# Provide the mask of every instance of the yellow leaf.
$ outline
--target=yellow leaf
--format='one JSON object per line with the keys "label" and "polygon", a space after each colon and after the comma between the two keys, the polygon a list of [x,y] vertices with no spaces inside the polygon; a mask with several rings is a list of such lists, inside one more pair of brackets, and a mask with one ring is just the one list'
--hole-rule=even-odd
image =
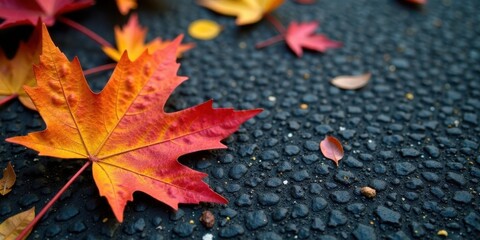
{"label": "yellow leaf", "polygon": [[0,225],[0,239],[8,240],[12,240],[16,239],[19,234],[27,227],[30,222],[32,222],[35,216],[35,209],[33,206],[32,208],[28,210],[15,215],[7,219],[3,222]]}
{"label": "yellow leaf", "polygon": [[200,19],[193,22],[189,25],[188,32],[192,37],[197,39],[204,40],[210,40],[218,36],[222,29],[220,25],[213,21],[205,19]]}
{"label": "yellow leaf", "polygon": [[255,23],[262,19],[263,16],[279,7],[285,0],[198,0],[197,3],[202,6],[221,14],[237,17],[236,22],[237,25],[245,25]]}
{"label": "yellow leaf", "polygon": [[[127,24],[126,23],[121,30],[118,26],[114,28],[115,34],[115,38],[117,45],[117,49],[103,45],[102,49],[105,53],[107,55],[115,61],[119,61],[120,57],[127,50],[130,60],[134,61],[146,50],[151,53],[164,48],[169,45],[170,41],[163,41],[158,37],[150,42],[145,44],[145,40],[146,36],[148,30],[140,25],[136,14],[132,14]],[[177,50],[177,57],[180,57],[182,53],[194,47],[194,43],[190,43],[186,44],[181,44]]]}

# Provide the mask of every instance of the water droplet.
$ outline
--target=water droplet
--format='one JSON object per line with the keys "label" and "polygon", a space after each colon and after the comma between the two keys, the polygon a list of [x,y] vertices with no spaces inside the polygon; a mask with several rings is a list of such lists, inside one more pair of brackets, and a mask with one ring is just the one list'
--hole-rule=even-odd
{"label": "water droplet", "polygon": [[144,110],[146,107],[146,105],[142,103],[139,103],[135,104],[135,109],[138,110]]}
{"label": "water droplet", "polygon": [[155,90],[155,87],[151,86],[147,86],[145,89],[145,91],[147,94],[151,94],[151,93],[155,92],[156,88]]}
{"label": "water droplet", "polygon": [[63,78],[69,74],[70,72],[70,68],[68,64],[66,63],[64,63],[64,65],[63,63],[59,69],[59,75],[62,79]]}
{"label": "water droplet", "polygon": [[126,86],[127,90],[133,90],[135,86],[134,81],[134,77],[132,75],[128,75],[126,78]]}
{"label": "water droplet", "polygon": [[61,91],[60,90],[61,88],[60,83],[59,85],[57,81],[50,80],[52,81],[48,81],[48,86],[55,92]]}
{"label": "water droplet", "polygon": [[77,104],[77,100],[78,100],[77,96],[73,94],[69,94],[71,95],[68,95],[67,99],[70,105],[75,105]]}
{"label": "water droplet", "polygon": [[55,106],[59,106],[63,105],[64,101],[63,99],[57,96],[52,96],[51,99],[52,104]]}
{"label": "water droplet", "polygon": [[151,63],[147,62],[144,66],[143,70],[144,74],[144,75],[149,76],[151,73]]}

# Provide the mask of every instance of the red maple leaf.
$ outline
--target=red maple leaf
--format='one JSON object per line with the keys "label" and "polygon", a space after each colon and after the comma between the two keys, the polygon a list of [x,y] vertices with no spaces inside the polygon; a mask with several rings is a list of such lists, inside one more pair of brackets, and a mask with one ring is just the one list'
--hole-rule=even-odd
{"label": "red maple leaf", "polygon": [[5,19],[0,25],[0,29],[6,28],[18,25],[36,25],[38,19],[40,18],[48,27],[55,23],[55,19],[58,15],[88,7],[94,4],[94,0],[0,0],[0,18]]}
{"label": "red maple leaf", "polygon": [[303,23],[298,23],[294,21],[288,27],[285,36],[285,40],[287,44],[294,53],[299,57],[301,57],[303,53],[302,48],[304,48],[320,52],[324,52],[330,48],[337,48],[343,45],[339,42],[331,40],[326,36],[322,34],[315,34],[315,31],[319,24],[315,21]]}
{"label": "red maple leaf", "polygon": [[278,35],[256,45],[257,48],[262,48],[282,40],[284,40],[292,51],[300,58],[303,54],[303,49],[307,49],[320,52],[324,52],[331,48],[338,48],[342,46],[342,43],[329,39],[326,35],[320,34],[316,34],[315,31],[319,24],[318,22],[314,21],[302,23],[299,23],[295,21],[291,22],[285,32],[284,28],[276,20],[272,19],[273,23],[282,34]]}
{"label": "red maple leaf", "polygon": [[39,65],[35,66],[34,70],[37,81],[37,87],[26,87],[26,91],[34,103],[48,128],[42,131],[30,133],[26,136],[8,138],[6,141],[20,144],[38,151],[40,155],[69,159],[75,158],[84,159],[86,163],[76,176],[91,164],[93,176],[101,195],[106,197],[117,219],[121,222],[126,202],[133,200],[134,191],[142,191],[176,209],[179,203],[192,203],[207,202],[224,203],[228,201],[216,193],[202,180],[207,174],[195,171],[181,164],[177,160],[181,155],[203,150],[227,148],[221,141],[238,129],[241,124],[261,112],[261,109],[239,111],[228,108],[213,108],[211,101],[176,112],[164,112],[164,106],[171,94],[187,78],[176,75],[180,65],[175,60],[181,37],[177,38],[164,48],[150,54],[146,51],[134,61],[130,61],[127,51],[123,54],[104,89],[99,93],[91,92],[77,58],[71,61],[55,46],[44,25],[42,36],[42,52]]}

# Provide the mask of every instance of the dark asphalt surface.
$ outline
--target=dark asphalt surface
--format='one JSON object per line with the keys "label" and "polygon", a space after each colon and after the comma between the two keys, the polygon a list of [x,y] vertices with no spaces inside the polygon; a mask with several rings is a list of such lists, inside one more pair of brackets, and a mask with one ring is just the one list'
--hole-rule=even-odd
{"label": "dark asphalt surface", "polygon": [[[249,122],[224,142],[230,149],[197,153],[181,157],[181,163],[209,174],[205,181],[230,201],[228,205],[182,205],[178,212],[142,193],[135,193],[133,201],[126,206],[124,223],[118,224],[105,199],[100,197],[89,169],[67,191],[32,232],[29,239],[208,239],[234,238],[243,239],[480,239],[479,181],[480,177],[480,63],[480,0],[431,0],[422,8],[408,6],[394,0],[318,1],[313,5],[298,5],[289,0],[273,14],[286,26],[291,21],[319,20],[321,25],[318,31],[344,43],[344,48],[331,50],[323,54],[308,51],[299,59],[282,42],[261,50],[254,49],[254,44],[277,34],[273,27],[267,20],[249,27],[235,27],[233,18],[221,16],[187,1],[140,1],[138,11],[141,23],[149,27],[149,39],[158,36],[170,39],[186,30],[190,22],[200,18],[214,19],[225,27],[219,37],[210,41],[196,41],[187,36],[185,42],[197,42],[197,47],[183,56],[180,74],[190,77],[169,100],[168,109],[172,111],[186,108],[210,99],[219,107],[234,107],[238,109],[264,108],[264,112]],[[0,198],[0,222],[14,214],[35,206],[38,212],[45,204],[82,165],[81,160],[63,160],[40,157],[33,151],[2,141],[0,145],[0,167],[12,160],[18,177],[12,193]],[[74,30],[59,23],[50,30],[55,43],[71,58],[78,56],[85,70],[110,62],[96,44]],[[42,129],[43,123],[39,115],[26,109],[16,100],[0,108],[0,130],[2,139]],[[113,1],[103,2],[97,6],[68,16],[93,30],[113,43],[113,26],[127,20],[118,14]],[[371,71],[372,78],[368,86],[358,91],[343,91],[330,85],[329,80],[335,76],[360,74]],[[318,144],[328,134],[340,139],[345,149],[345,156],[338,167],[322,156]],[[21,28],[0,33],[0,41],[7,51],[14,51],[14,41],[26,35]],[[198,219],[204,210],[212,211],[216,219],[213,229],[206,229]],[[88,78],[94,89],[100,90],[110,73],[101,73]],[[377,189],[377,197],[368,200],[359,193],[363,185]],[[448,237],[437,236],[439,230],[448,231]]]}

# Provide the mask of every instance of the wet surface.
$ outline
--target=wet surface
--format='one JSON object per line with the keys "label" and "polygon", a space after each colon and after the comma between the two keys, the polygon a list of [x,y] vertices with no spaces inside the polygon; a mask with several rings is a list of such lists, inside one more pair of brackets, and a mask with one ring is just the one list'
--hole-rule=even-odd
{"label": "wet surface", "polygon": [[[186,35],[185,42],[196,42],[197,47],[184,55],[180,73],[190,78],[175,91],[168,104],[169,111],[181,110],[213,98],[215,107],[234,107],[238,109],[263,108],[264,112],[243,125],[240,130],[224,141],[229,148],[225,150],[207,151],[181,157],[181,163],[210,175],[204,181],[230,201],[226,206],[212,204],[182,205],[178,212],[142,193],[134,193],[134,201],[126,205],[124,223],[118,224],[105,199],[100,197],[89,169],[76,181],[35,228],[28,239],[173,239],[177,238],[300,239],[444,239],[436,233],[446,229],[449,239],[476,239],[480,234],[479,182],[480,174],[480,129],[479,125],[480,103],[480,18],[478,1],[431,1],[423,8],[410,7],[395,1],[341,0],[335,1],[318,1],[313,5],[299,5],[289,1],[273,14],[285,25],[294,20],[301,21],[320,20],[319,32],[344,43],[344,48],[330,50],[323,54],[306,51],[299,59],[282,42],[258,51],[254,44],[277,34],[268,20],[246,27],[235,27],[233,18],[219,15],[186,1],[140,1],[138,11],[141,24],[149,26],[149,40],[156,36],[170,39],[186,30],[190,22],[200,18],[213,19],[225,27],[219,38],[209,41],[195,41]],[[1,167],[12,161],[18,177],[12,192],[0,199],[0,220],[34,206],[39,211],[82,165],[82,160],[62,160],[36,156],[35,152],[3,141],[0,145]],[[108,59],[96,44],[77,32],[58,23],[52,30],[52,39],[69,57],[78,56],[84,69],[108,63]],[[16,100],[0,108],[0,128],[2,139],[44,128],[39,115],[25,108]],[[103,2],[98,6],[69,16],[113,42],[113,24],[124,22],[112,2]],[[339,90],[328,83],[334,76],[359,74],[371,71],[372,79],[365,88],[355,91]],[[333,162],[323,157],[318,144],[326,135],[336,136],[344,145],[345,155],[337,168]],[[109,72],[87,77],[93,88],[99,91],[108,78]],[[210,210],[216,218],[213,228],[207,228],[199,220],[204,210]],[[367,185],[377,191],[374,198],[366,198],[359,189]],[[18,33],[13,37],[20,38],[26,34]]]}

